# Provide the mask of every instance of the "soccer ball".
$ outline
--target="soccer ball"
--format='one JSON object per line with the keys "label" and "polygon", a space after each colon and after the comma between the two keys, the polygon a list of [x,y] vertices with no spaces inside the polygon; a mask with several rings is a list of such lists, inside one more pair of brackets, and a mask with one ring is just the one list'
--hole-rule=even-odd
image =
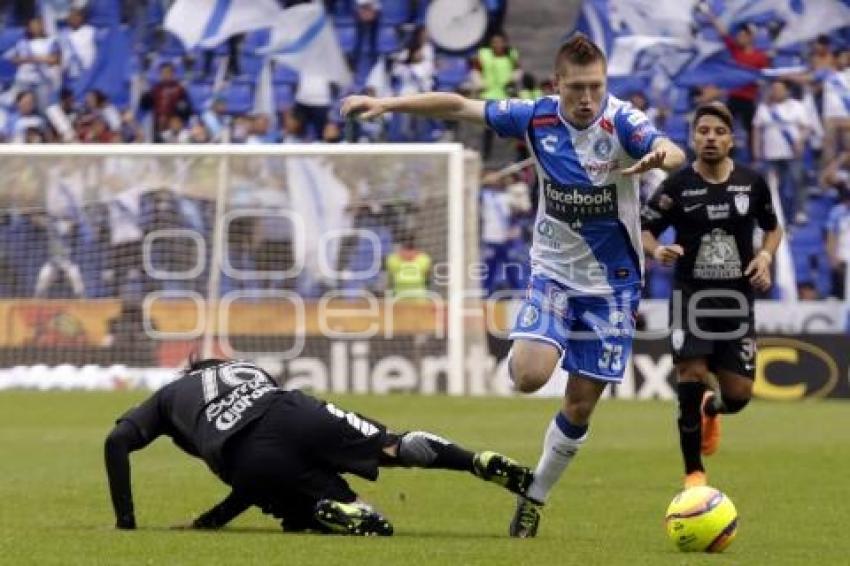
{"label": "soccer ball", "polygon": [[721,552],[730,545],[736,534],[738,521],[737,511],[731,500],[722,492],[712,487],[703,486],[686,489],[675,496],[666,511],[665,523],[668,536],[681,552]]}

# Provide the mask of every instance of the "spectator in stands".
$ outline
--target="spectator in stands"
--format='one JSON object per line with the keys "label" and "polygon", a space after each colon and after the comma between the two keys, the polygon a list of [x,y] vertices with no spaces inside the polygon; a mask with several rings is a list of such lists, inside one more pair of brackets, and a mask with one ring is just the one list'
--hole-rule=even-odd
{"label": "spectator in stands", "polygon": [[73,8],[70,12],[67,19],[68,27],[61,32],[59,41],[61,45],[63,69],[66,85],[71,84],[91,68],[94,63],[96,54],[96,31],[94,27],[86,23],[83,10],[79,8]]}
{"label": "spectator in stands", "polygon": [[112,104],[107,96],[100,90],[95,89],[87,92],[84,99],[83,111],[80,116],[81,121],[86,115],[90,119],[94,117],[98,117],[103,119],[111,131],[116,132],[121,128],[121,114],[116,107]]}
{"label": "spectator in stands", "polygon": [[15,46],[4,55],[16,66],[17,70],[12,87],[6,96],[7,100],[15,98],[21,91],[33,91],[36,95],[38,108],[45,109],[61,86],[60,66],[61,58],[59,45],[55,38],[46,36],[42,20],[38,18],[33,18],[28,21],[25,37],[19,40]]}
{"label": "spectator in stands", "polygon": [[15,109],[6,117],[6,125],[4,137],[9,141],[15,143],[27,143],[27,132],[31,130],[37,130],[46,140],[48,133],[48,125],[45,119],[38,111],[35,94],[29,90],[18,93],[15,103]]}
{"label": "spectator in stands", "polygon": [[159,72],[159,80],[145,96],[142,103],[143,107],[152,111],[153,115],[155,131],[155,141],[161,141],[159,134],[168,127],[170,118],[177,115],[184,121],[188,119],[191,114],[191,104],[186,90],[176,77],[174,63],[166,62],[160,65]]}
{"label": "spectator in stands", "polygon": [[814,301],[820,299],[816,286],[812,281],[806,281],[798,284],[797,288],[798,296],[798,300],[803,301]]}
{"label": "spectator in stands", "polygon": [[320,139],[329,115],[330,110],[334,100],[336,87],[321,73],[316,73],[306,68],[301,70],[295,96],[295,110],[303,121],[303,137],[309,141]]}
{"label": "spectator in stands", "polygon": [[[241,44],[246,34],[238,34],[228,38],[226,42],[227,48],[225,79],[232,77],[239,76],[241,73],[239,62],[240,58],[240,50]],[[202,63],[203,73],[202,78],[207,79],[212,75],[213,71],[212,67],[215,60],[216,49],[205,49],[203,52],[203,65]]]}
{"label": "spectator in stands", "polygon": [[326,143],[339,143],[344,141],[340,125],[335,121],[328,121],[323,132],[322,141]]}
{"label": "spectator in stands", "polygon": [[[109,284],[110,296],[128,296],[139,291],[140,287],[133,286],[140,284],[143,264],[142,239],[144,235],[140,226],[140,188],[129,188],[118,194],[108,202],[108,215],[110,231],[110,248],[107,266],[103,274],[103,280]],[[122,165],[122,161],[115,159],[114,164],[119,167]],[[139,182],[139,179],[129,179],[131,185]],[[118,170],[112,173],[123,176]]]}
{"label": "spectator in stands", "polygon": [[813,80],[821,84],[821,104],[820,108],[824,131],[822,162],[827,164],[841,151],[850,148],[850,110],[846,102],[850,97],[850,72],[838,70],[838,61],[832,53],[830,57],[818,57],[820,42],[816,42],[814,51],[811,57],[814,70],[811,76]]}
{"label": "spectator in stands", "polygon": [[480,194],[481,235],[482,247],[481,255],[486,267],[482,286],[489,297],[498,290],[516,290],[523,289],[527,283],[528,245],[521,221],[532,209],[527,185],[523,183],[509,183],[497,172],[489,172],[483,176]]}
{"label": "spectator in stands", "polygon": [[75,237],[76,227],[72,220],[65,218],[57,218],[46,215],[39,214],[32,217],[34,224],[46,232],[48,251],[47,261],[43,264],[38,273],[34,295],[37,298],[46,298],[51,288],[59,279],[63,275],[71,287],[74,296],[78,298],[82,297],[84,293],[84,284],[79,266],[71,259],[71,251],[72,241]]}
{"label": "spectator in stands", "polygon": [[121,114],[121,123],[118,135],[122,143],[140,143],[146,141],[144,132],[142,128],[138,123],[132,110],[127,110]]}
{"label": "spectator in stands", "polygon": [[484,0],[484,4],[487,10],[488,20],[487,29],[484,35],[488,37],[504,29],[504,22],[507,12],[507,0]]}
{"label": "spectator in stands", "polygon": [[832,271],[833,293],[837,298],[847,299],[847,289],[848,265],[850,265],[850,152],[843,153],[826,167],[821,177],[822,186],[829,186],[838,188],[840,200],[832,209],[829,214],[826,225],[827,233],[827,251]]}
{"label": "spectator in stands", "polygon": [[212,139],[208,130],[204,124],[204,122],[194,115],[190,120],[189,131],[187,143],[200,144],[211,143]]}
{"label": "spectator in stands", "polygon": [[250,132],[244,143],[251,144],[259,144],[278,143],[280,139],[276,131],[272,126],[271,121],[268,115],[263,113],[259,113],[250,117],[251,122],[250,127]]}
{"label": "spectator in stands", "polygon": [[379,23],[380,23],[381,4],[380,0],[356,0],[356,22],[357,30],[355,44],[349,58],[349,64],[352,70],[356,72],[361,61],[365,61],[370,69],[372,64],[377,57],[378,51],[377,47]]}
{"label": "spectator in stands", "polygon": [[160,140],[162,143],[181,144],[190,143],[190,134],[182,118],[178,114],[173,114],[168,118],[166,128],[160,132]]}
{"label": "spectator in stands", "polygon": [[520,88],[517,95],[519,99],[532,100],[536,100],[544,95],[543,92],[539,86],[536,77],[531,73],[523,71],[520,83]]}
{"label": "spectator in stands", "polygon": [[821,35],[810,45],[810,50],[809,61],[811,70],[815,72],[822,70],[831,70],[835,68],[836,64],[832,48],[832,42],[829,36],[825,35]]}
{"label": "spectator in stands", "polygon": [[302,116],[295,108],[283,112],[283,132],[282,143],[301,143],[305,141],[304,136],[304,124]]}
{"label": "spectator in stands", "polygon": [[432,260],[429,254],[424,251],[417,249],[414,231],[408,231],[401,235],[398,241],[399,246],[397,251],[387,256],[386,265],[389,281],[388,289],[393,296],[406,299],[422,298],[427,295],[429,285]]}
{"label": "spectator in stands", "polygon": [[[515,93],[513,85],[521,75],[519,56],[518,51],[509,45],[507,36],[504,32],[500,31],[495,33],[490,37],[488,45],[480,48],[472,62],[474,71],[473,82],[480,86],[480,97],[486,100],[501,100],[509,98]],[[486,161],[492,152],[493,134],[491,129],[485,128],[483,141],[482,158]]]}
{"label": "spectator in stands", "polygon": [[101,345],[110,351],[114,356],[115,361],[135,367],[148,367],[156,365],[156,344],[148,330],[157,330],[151,317],[146,324],[142,304],[137,301],[126,300],[121,303],[120,312],[107,321],[107,328]]}
{"label": "spectator in stands", "polygon": [[84,135],[80,136],[79,141],[83,143],[114,143],[120,140],[120,136],[114,131],[110,127],[103,115],[98,114],[94,116]]}
{"label": "spectator in stands", "polygon": [[239,115],[234,118],[230,135],[230,141],[233,143],[245,143],[251,131],[251,121],[249,117],[244,115]]}
{"label": "spectator in stands", "polygon": [[753,155],[757,161],[764,161],[776,176],[784,215],[788,222],[806,223],[805,206],[806,193],[804,185],[803,153],[809,130],[807,111],[800,101],[790,97],[788,86],[784,80],[774,80],[771,84],[765,101],[759,104],[754,120],[753,141]]}
{"label": "spectator in stands", "polygon": [[[712,11],[708,3],[702,3],[706,16],[723,40],[733,59],[742,66],[754,69],[763,69],[769,66],[770,62],[768,55],[754,46],[754,32],[750,24],[740,24],[734,32],[734,37]],[[729,92],[727,105],[733,116],[746,130],[748,142],[752,146],[752,136],[753,124],[759,92],[757,83],[751,83],[734,89]]]}
{"label": "spectator in stands", "polygon": [[209,107],[205,110],[201,116],[202,121],[214,142],[225,142],[228,135],[229,119],[227,112],[227,104],[225,99],[218,95],[214,95],[209,103]]}
{"label": "spectator in stands", "polygon": [[[434,83],[434,62],[432,58],[426,57],[428,43],[422,43],[419,38],[415,38],[403,53],[403,57],[394,63],[392,69],[392,76],[397,86],[395,91],[396,95],[405,95],[422,93],[431,91]],[[431,121],[427,118],[401,114],[396,114],[391,119],[391,136],[389,141],[429,141],[430,125]]]}

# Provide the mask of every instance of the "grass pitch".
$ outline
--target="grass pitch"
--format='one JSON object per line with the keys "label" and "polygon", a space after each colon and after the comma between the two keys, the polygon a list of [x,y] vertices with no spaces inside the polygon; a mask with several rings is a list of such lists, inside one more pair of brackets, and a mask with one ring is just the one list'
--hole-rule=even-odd
{"label": "grass pitch", "polygon": [[[189,520],[228,492],[199,461],[191,460],[164,439],[131,457],[138,532],[115,532],[103,467],[102,442],[115,417],[144,396],[139,393],[53,393],[5,392],[0,395],[0,564],[18,565],[223,564],[327,564],[331,565],[498,564],[650,564],[848,564],[850,537],[845,535],[850,499],[850,404],[844,402],[752,403],[743,414],[725,420],[720,452],[707,461],[710,483],[728,493],[742,517],[737,539],[723,555],[680,555],[666,539],[662,523],[664,509],[679,487],[681,473],[672,403],[604,401],[595,417],[589,442],[553,494],[543,516],[538,539],[513,541],[506,536],[514,501],[508,493],[463,474],[417,470],[385,470],[379,483],[352,481],[361,494],[391,518],[397,531],[393,538],[371,539],[282,534],[272,519],[252,510],[221,532],[172,531],[168,526]],[[555,400],[392,397],[334,397],[338,405],[380,419],[397,430],[426,429],[444,434],[473,449],[493,448],[534,465],[544,429],[559,403]]]}

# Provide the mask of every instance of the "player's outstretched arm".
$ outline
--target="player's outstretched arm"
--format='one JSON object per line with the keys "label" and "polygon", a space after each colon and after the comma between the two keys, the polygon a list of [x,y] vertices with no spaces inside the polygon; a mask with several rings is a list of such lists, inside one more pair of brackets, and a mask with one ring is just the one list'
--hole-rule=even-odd
{"label": "player's outstretched arm", "polygon": [[404,96],[379,98],[361,95],[353,95],[344,99],[341,111],[342,117],[349,117],[367,119],[377,118],[386,113],[399,112],[441,119],[460,120],[484,124],[485,120],[485,102],[481,100],[475,100],[467,98],[455,93],[439,92],[431,92]]}
{"label": "player's outstretched arm", "polygon": [[684,162],[686,157],[684,152],[674,143],[666,138],[658,138],[653,142],[651,150],[638,161],[631,166],[622,170],[622,174],[629,175],[641,174],[653,169],[660,168],[668,172],[673,172],[680,168]]}
{"label": "player's outstretched arm", "polygon": [[200,529],[218,529],[223,527],[250,507],[252,504],[234,489],[226,498],[194,520],[189,526],[189,528]]}
{"label": "player's outstretched arm", "polygon": [[125,420],[118,423],[106,438],[104,449],[105,453],[105,461],[111,498],[116,519],[116,529],[135,529],[136,527],[130,477],[129,453],[142,448],[149,443],[142,435],[135,425]]}

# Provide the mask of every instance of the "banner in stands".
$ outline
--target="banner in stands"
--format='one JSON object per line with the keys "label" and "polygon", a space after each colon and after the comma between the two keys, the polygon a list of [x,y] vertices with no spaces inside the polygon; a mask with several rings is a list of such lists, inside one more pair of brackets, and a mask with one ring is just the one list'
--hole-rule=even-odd
{"label": "banner in stands", "polygon": [[[486,342],[469,344],[465,358],[465,378],[459,381],[447,377],[447,340],[436,332],[444,316],[430,305],[414,303],[369,309],[320,312],[315,305],[306,305],[300,325],[283,304],[244,303],[232,305],[227,324],[216,323],[230,330],[227,340],[218,336],[216,356],[228,356],[233,351],[256,361],[288,388],[305,388],[321,393],[405,393],[467,395],[513,395],[506,362],[510,342],[492,333]],[[191,352],[199,350],[199,338],[192,330],[200,326],[204,306],[190,301],[161,301],[151,304],[147,314],[116,301],[0,301],[0,388],[73,389],[155,388],[172,379]],[[793,306],[761,303],[757,306],[760,335],[755,394],[762,399],[787,400],[815,397],[850,398],[850,340],[844,330],[848,313],[845,304],[822,302]],[[673,364],[665,338],[639,338],[635,343],[632,362],[622,383],[610,388],[606,395],[622,399],[673,399],[675,395]],[[666,301],[646,301],[641,309],[650,330],[666,326]],[[512,319],[511,305],[505,302],[486,317],[495,328],[504,328]],[[567,376],[557,374],[538,395],[561,397]],[[345,332],[356,333],[369,325],[377,331],[369,338],[345,336]],[[300,339],[303,343],[298,355],[288,359],[282,354]],[[326,326],[341,334],[330,338],[321,331]]]}
{"label": "banner in stands", "polygon": [[[491,341],[492,356],[483,346],[471,347],[465,360],[467,377],[464,383],[449,383],[446,371],[445,341],[419,336],[399,336],[389,341],[313,338],[302,355],[293,360],[285,361],[266,355],[255,360],[288,388],[305,388],[321,393],[404,393],[470,395],[512,395],[506,368],[506,356],[509,343],[502,340]],[[847,336],[838,334],[760,336],[755,386],[755,396],[764,399],[786,401],[808,398],[850,398],[850,350]],[[116,364],[107,349],[69,346],[59,350],[64,354],[64,366],[16,365],[24,351],[19,348],[0,348],[0,388],[73,389],[99,389],[156,388],[173,378],[176,370],[157,367],[140,368]],[[622,383],[611,388],[605,395],[620,399],[675,399],[673,364],[666,340],[637,340],[635,344],[632,364]],[[160,349],[161,362],[172,362],[192,349],[192,343],[187,342]],[[555,376],[538,395],[558,397],[562,394],[566,375]]]}

